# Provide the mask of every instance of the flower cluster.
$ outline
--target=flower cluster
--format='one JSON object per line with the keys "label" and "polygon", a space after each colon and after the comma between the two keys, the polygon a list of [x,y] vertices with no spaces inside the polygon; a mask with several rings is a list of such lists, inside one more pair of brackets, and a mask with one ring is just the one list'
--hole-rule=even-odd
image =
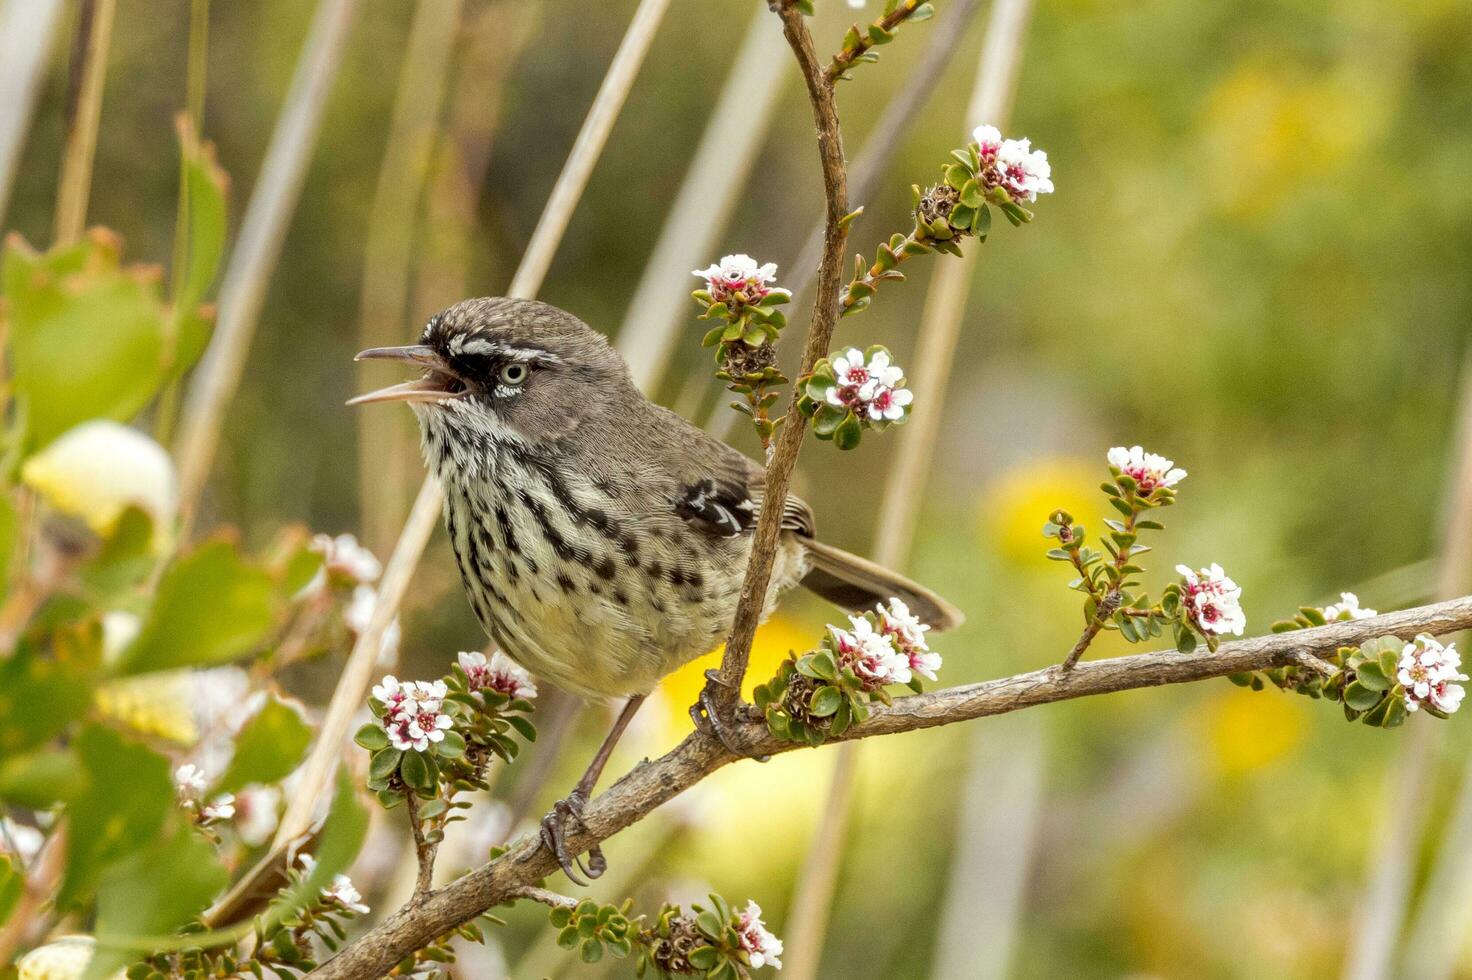
{"label": "flower cluster", "polygon": [[778,306],[791,301],[791,292],[774,286],[777,266],[772,263],[759,264],[746,254],[724,256],[719,263],[693,273],[705,281],[705,287],[691,294],[702,310],[700,319],[719,321],[704,337],[701,345],[715,348],[716,376],[743,400],[732,403],[732,407],[750,417],[765,449],[782,418],[771,418],[770,409],[780,397],[775,389],[788,380],[777,368],[774,343],[787,321]]}
{"label": "flower cluster", "polygon": [[818,648],[783,662],[773,680],[756,688],[755,701],[775,736],[816,745],[845,731],[853,723],[868,717],[871,700],[891,703],[888,685],[904,684],[919,692],[922,678],[934,680],[943,658],[929,649],[925,634],[930,630],[899,598],[892,598],[872,611],[850,616],[848,628],[830,625]]}
{"label": "flower cluster", "polygon": [[864,352],[850,348],[819,361],[810,375],[803,381],[799,409],[813,420],[815,434],[821,439],[832,440],[839,449],[851,449],[858,445],[864,428],[882,429],[890,424],[905,421],[913,401],[913,392],[907,387],[903,370],[893,363],[891,354],[884,346],[875,345]]}
{"label": "flower cluster", "polygon": [[714,302],[724,304],[733,309],[750,304],[758,303],[772,292],[771,284],[775,282],[777,267],[775,263],[758,264],[756,260],[743,253],[723,256],[720,262],[712,265],[703,270],[694,270],[692,274],[706,281],[706,290]]}
{"label": "flower cluster", "polygon": [[1159,487],[1172,488],[1187,476],[1186,470],[1175,467],[1173,461],[1157,454],[1145,452],[1141,446],[1129,447],[1113,447],[1107,454],[1108,462],[1116,478],[1126,476],[1135,483],[1135,492],[1144,497],[1151,497]]}
{"label": "flower cluster", "polygon": [[[710,907],[692,903],[688,912],[678,905],[664,904],[653,924],[638,929],[635,936],[639,949],[638,977],[651,971],[661,977],[688,975],[726,978],[749,977],[750,971],[767,967],[782,969],[783,942],[763,923],[761,907],[749,899],[744,909],[733,909],[720,895],[710,894]],[[593,904],[586,900],[575,910],[553,911],[552,922],[564,931],[558,941],[571,948],[576,937],[570,932],[580,914],[585,922],[592,914],[580,912],[583,906]],[[619,915],[606,916],[613,922],[619,922]],[[623,954],[610,944],[617,956]]]}
{"label": "flower cluster", "polygon": [[1245,615],[1240,604],[1241,590],[1231,578],[1226,575],[1220,565],[1215,563],[1196,571],[1185,565],[1178,565],[1175,570],[1182,576],[1181,589],[1182,606],[1188,621],[1203,634],[1222,635],[1226,634],[1241,635],[1245,627]]}
{"label": "flower cluster", "polygon": [[325,534],[314,535],[310,550],[323,555],[323,567],[319,574],[307,588],[311,590],[324,586],[329,578],[338,581],[354,585],[374,582],[382,572],[382,565],[369,549],[360,545],[355,536],[348,532],[335,537]]}
{"label": "flower cluster", "polygon": [[529,673],[499,651],[494,652],[489,661],[483,653],[462,651],[457,658],[460,667],[465,673],[470,690],[479,692],[489,690],[498,692],[510,698],[534,699],[537,695],[537,688]]}
{"label": "flower cluster", "polygon": [[827,404],[843,409],[850,409],[872,421],[895,421],[901,419],[914,394],[908,389],[898,387],[904,382],[903,370],[892,364],[889,352],[883,349],[876,350],[867,358],[857,349],[852,348],[831,359],[834,383],[826,388],[824,398]]}
{"label": "flower cluster", "polygon": [[1349,621],[1376,617],[1379,613],[1374,609],[1361,607],[1357,595],[1350,592],[1341,592],[1340,597],[1340,602],[1323,607],[1321,613],[1323,618],[1326,622]]}
{"label": "flower cluster", "polygon": [[199,824],[206,825],[232,819],[235,814],[235,796],[230,793],[218,794],[208,800],[204,799],[209,783],[204,771],[193,763],[182,765],[176,769],[174,776],[176,790],[181,805],[194,813]]}
{"label": "flower cluster", "polygon": [[846,630],[832,625],[828,626],[840,666],[850,667],[867,689],[876,690],[890,684],[905,684],[911,680],[911,671],[909,658],[897,650],[890,636],[877,630],[870,619],[858,616],[850,617],[851,629]]}
{"label": "flower cluster", "polygon": [[763,921],[761,907],[753,900],[748,900],[746,907],[737,917],[741,947],[748,955],[751,967],[757,969],[769,965],[780,970],[782,965],[780,957],[784,950],[782,941],[768,929]]}
{"label": "flower cluster", "polygon": [[1014,201],[1034,202],[1039,194],[1052,193],[1051,168],[1045,151],[1032,149],[1029,139],[1004,139],[996,126],[981,125],[972,132],[983,167],[978,174],[983,187],[1002,187]]}
{"label": "flower cluster", "polygon": [[[326,904],[337,907],[345,911],[363,915],[367,914],[372,910],[363,900],[362,896],[348,875],[340,873],[334,876],[330,884],[321,889],[320,897]],[[311,854],[303,853],[298,858],[304,872],[309,876],[316,866],[316,860]]]}
{"label": "flower cluster", "polygon": [[431,744],[444,740],[446,730],[453,728],[453,719],[442,710],[447,689],[444,681],[416,681],[400,682],[390,674],[372,689],[372,697],[382,704],[383,710],[380,720],[392,746],[401,751],[425,752]]}
{"label": "flower cluster", "polygon": [[899,652],[907,658],[911,671],[931,681],[937,680],[937,672],[942,665],[942,658],[940,654],[930,650],[925,635],[931,628],[910,611],[906,603],[893,596],[887,603],[877,607],[880,631],[889,638]]}
{"label": "flower cluster", "polygon": [[1004,139],[994,126],[977,127],[972,141],[951,153],[954,162],[944,165],[941,180],[923,191],[914,186],[914,228],[907,234],[896,233],[877,247],[872,265],[859,256],[841,302],[844,316],[867,308],[882,283],[906,278],[898,267],[913,256],[937,252],[960,256],[960,241],[971,236],[985,242],[991,227],[993,209],[999,210],[1015,227],[1031,221],[1034,214],[1023,206],[1054,190],[1046,152],[1033,149],[1028,139]]}
{"label": "flower cluster", "polygon": [[1419,634],[1412,642],[1405,645],[1397,665],[1396,680],[1405,688],[1406,710],[1413,712],[1425,704],[1447,715],[1458,711],[1466,690],[1456,681],[1468,681],[1468,676],[1460,672],[1461,660],[1453,644],[1444,645],[1428,634]]}

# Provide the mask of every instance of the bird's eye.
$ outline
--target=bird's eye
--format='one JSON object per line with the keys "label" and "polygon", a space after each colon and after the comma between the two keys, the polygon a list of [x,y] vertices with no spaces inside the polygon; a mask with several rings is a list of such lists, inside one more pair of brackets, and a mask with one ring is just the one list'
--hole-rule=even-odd
{"label": "bird's eye", "polygon": [[508,363],[499,369],[498,378],[501,383],[513,387],[523,384],[527,379],[529,372],[527,366],[521,363]]}

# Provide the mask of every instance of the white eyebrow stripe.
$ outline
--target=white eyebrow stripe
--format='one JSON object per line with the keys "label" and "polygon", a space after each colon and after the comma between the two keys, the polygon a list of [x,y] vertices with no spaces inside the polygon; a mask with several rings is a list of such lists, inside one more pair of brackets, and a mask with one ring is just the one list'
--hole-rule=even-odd
{"label": "white eyebrow stripe", "polygon": [[450,343],[451,353],[481,356],[497,356],[523,362],[541,361],[548,363],[561,363],[561,358],[543,349],[515,347],[480,338],[465,339],[457,336]]}

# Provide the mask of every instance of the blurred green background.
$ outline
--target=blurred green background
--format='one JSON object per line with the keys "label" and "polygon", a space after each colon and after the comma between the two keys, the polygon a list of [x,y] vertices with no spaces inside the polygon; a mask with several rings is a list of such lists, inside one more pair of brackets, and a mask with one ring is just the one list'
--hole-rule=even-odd
{"label": "blurred green background", "polygon": [[[1472,6],[1456,0],[1238,2],[1039,0],[1027,32],[1011,126],[1049,152],[1057,189],[1027,228],[1000,227],[981,250],[910,570],[964,607],[970,624],[939,642],[948,684],[1054,663],[1076,636],[1076,604],[1037,530],[1052,507],[1098,515],[1106,448],[1140,442],[1191,471],[1148,580],[1158,589],[1174,563],[1221,563],[1243,588],[1250,630],[1349,588],[1381,610],[1430,597],[1455,470],[1458,410],[1472,291]],[[821,977],[1335,977],[1346,967],[1374,858],[1392,846],[1398,791],[1421,717],[1390,733],[1345,724],[1332,706],[1215,683],[1097,699],[867,745]],[[237,523],[252,542],[295,520],[332,533],[361,528],[357,417],[342,404],[355,390],[365,241],[414,3],[371,0],[359,12],[214,472],[205,524]],[[430,313],[463,297],[503,292],[634,7],[631,0],[468,1],[450,63],[445,127],[490,126],[484,177],[453,211],[470,235],[453,263],[433,241],[444,215],[414,207],[406,341]],[[540,294],[602,329],[617,329],[756,5],[732,0],[675,0]],[[820,819],[832,749],[722,770],[678,819],[654,819],[607,847],[614,870],[593,894],[756,896],[779,935],[802,858]],[[178,172],[172,118],[183,102],[188,2],[120,0],[88,221],[122,233],[130,261],[169,255]],[[213,4],[204,131],[231,177],[235,222],[248,198],[313,10],[300,0]],[[956,25],[942,3],[934,21],[909,29],[839,94],[851,156],[890,96],[905,86],[932,31],[968,31],[856,225],[852,246],[863,251],[906,224],[911,183],[927,181],[975,120],[964,120],[985,17]],[[778,262],[783,277],[821,208],[809,107],[790,66],[755,165],[716,249],[687,257],[690,270],[735,250]],[[798,484],[830,541],[864,551],[901,427],[844,454],[809,444]],[[411,591],[405,626],[405,669],[439,672],[447,656],[483,643],[438,536]],[[59,44],[3,223],[38,244],[50,241],[66,73],[65,44]],[[1463,718],[1423,741],[1433,772],[1411,854],[1408,920],[1421,913],[1469,740]],[[908,365],[933,259],[839,330],[857,345],[883,340]],[[627,966],[580,967],[544,942],[521,960],[542,916],[514,915],[500,955],[461,966],[463,976],[623,975]],[[699,414],[719,404],[692,306],[659,400]],[[681,738],[696,678],[683,672],[623,749],[627,763]],[[764,670],[833,614],[797,601],[759,639]],[[586,710],[538,806],[572,782],[605,719]],[[1459,907],[1436,937],[1472,977],[1472,906]],[[834,50],[851,14],[838,0],[818,0],[820,49]],[[407,494],[422,472],[408,441],[384,471]]]}

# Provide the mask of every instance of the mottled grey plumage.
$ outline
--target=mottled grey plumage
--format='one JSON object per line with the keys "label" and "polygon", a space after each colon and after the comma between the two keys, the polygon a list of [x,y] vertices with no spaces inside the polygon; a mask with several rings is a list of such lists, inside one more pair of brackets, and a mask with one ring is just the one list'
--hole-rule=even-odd
{"label": "mottled grey plumage", "polygon": [[[353,399],[354,403],[399,400],[411,403],[421,424],[424,455],[444,485],[446,524],[471,604],[492,640],[519,664],[565,689],[585,696],[630,698],[578,785],[542,820],[541,838],[572,880],[601,875],[606,863],[596,846],[583,867],[567,847],[567,823],[578,820],[617,740],[644,697],[662,676],[718,645],[732,624],[762,503],[764,470],[746,457],[641,395],[622,360],[600,335],[572,315],[537,301],[490,298],[467,300],[430,319],[417,346],[363,351],[359,357],[401,359],[425,368],[422,378]],[[782,593],[800,583],[853,610],[897,597],[938,630],[957,625],[961,615],[942,599],[886,569],[817,541],[810,508],[789,495],[763,614],[769,613]]]}
{"label": "mottled grey plumage", "polygon": [[[729,630],[741,588],[762,495],[764,471],[750,459],[648,399],[633,385],[623,360],[598,333],[570,314],[540,302],[490,297],[462,302],[429,320],[416,359],[430,368],[411,401],[421,424],[424,455],[445,486],[445,520],[471,604],[490,637],[514,660],[560,687],[588,697],[648,694],[662,676],[718,645]],[[960,618],[942,599],[873,564],[815,541],[811,509],[790,496],[765,610],[799,582],[854,609],[897,596],[940,629]]]}

